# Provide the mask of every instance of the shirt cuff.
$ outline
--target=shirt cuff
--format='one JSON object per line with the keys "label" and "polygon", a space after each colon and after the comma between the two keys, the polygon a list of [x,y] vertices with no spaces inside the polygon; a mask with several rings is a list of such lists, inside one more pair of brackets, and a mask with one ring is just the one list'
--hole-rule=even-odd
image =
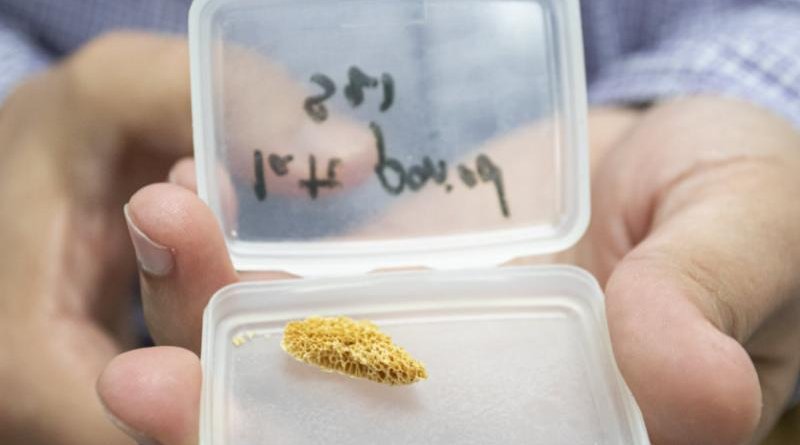
{"label": "shirt cuff", "polygon": [[597,104],[622,103],[646,103],[668,98],[704,94],[714,94],[742,99],[768,109],[788,120],[800,130],[800,36],[796,30],[800,28],[800,8],[778,8],[745,12],[741,15],[733,15],[728,20],[710,27],[705,31],[698,27],[666,41],[651,49],[636,53],[611,64],[589,86],[591,102]]}

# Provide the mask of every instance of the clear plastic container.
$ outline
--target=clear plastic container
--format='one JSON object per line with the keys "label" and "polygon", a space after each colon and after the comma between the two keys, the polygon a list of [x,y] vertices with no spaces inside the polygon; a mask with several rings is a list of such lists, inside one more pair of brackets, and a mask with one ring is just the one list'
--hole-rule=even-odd
{"label": "clear plastic container", "polygon": [[[221,290],[206,311],[203,345],[204,382],[202,444],[493,444],[648,444],[641,417],[614,364],[605,322],[602,294],[593,278],[579,269],[564,267],[524,267],[474,271],[425,272],[377,274],[359,277],[310,279],[288,282],[243,284]],[[372,320],[425,365],[430,378],[410,387],[393,387],[323,372],[290,358],[279,345],[286,322],[311,315],[340,316]]]}
{"label": "clear plastic container", "polygon": [[[449,443],[648,444],[642,418],[616,368],[605,323],[601,291],[589,274],[570,267],[510,268],[497,266],[514,258],[557,252],[571,247],[585,231],[590,216],[585,85],[578,0],[194,0],[190,19],[194,120],[199,193],[219,218],[235,267],[249,271],[285,270],[306,279],[238,284],[220,290],[206,309],[202,357],[204,373],[200,443],[207,445],[285,443]],[[343,315],[372,320],[428,367],[429,379],[409,387],[392,387],[325,373],[289,358],[278,345],[285,322],[315,315]],[[429,271],[368,274],[379,269],[427,267]]]}

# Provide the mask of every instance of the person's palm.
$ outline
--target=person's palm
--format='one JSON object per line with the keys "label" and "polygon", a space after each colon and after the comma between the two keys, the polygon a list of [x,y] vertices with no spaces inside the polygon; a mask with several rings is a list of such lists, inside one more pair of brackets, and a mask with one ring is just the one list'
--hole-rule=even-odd
{"label": "person's palm", "polygon": [[[6,99],[0,117],[0,284],[0,444],[109,445],[131,442],[108,422],[94,389],[97,377],[113,356],[138,344],[132,315],[136,264],[121,209],[131,194],[142,185],[163,179],[174,159],[191,151],[188,93],[185,84],[187,59],[182,42],[130,36],[113,36],[97,41],[65,63],[27,82]],[[140,64],[144,59],[171,70],[142,72]]]}

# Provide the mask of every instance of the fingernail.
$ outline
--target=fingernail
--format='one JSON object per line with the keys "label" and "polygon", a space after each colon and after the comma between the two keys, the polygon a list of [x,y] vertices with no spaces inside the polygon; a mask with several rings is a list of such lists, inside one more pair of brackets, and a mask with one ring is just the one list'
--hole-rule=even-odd
{"label": "fingernail", "polygon": [[173,252],[168,248],[155,242],[137,227],[132,218],[129,206],[126,204],[123,209],[126,221],[139,266],[144,272],[157,277],[163,277],[168,275],[172,270],[174,266],[174,261]]}
{"label": "fingernail", "polygon": [[144,434],[133,429],[114,415],[104,404],[103,407],[106,416],[113,425],[137,442],[138,445],[160,445],[158,442],[145,436]]}

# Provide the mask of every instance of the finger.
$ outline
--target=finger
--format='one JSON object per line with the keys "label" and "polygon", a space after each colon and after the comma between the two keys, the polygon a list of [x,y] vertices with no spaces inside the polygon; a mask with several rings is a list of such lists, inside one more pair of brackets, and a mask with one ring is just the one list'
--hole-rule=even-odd
{"label": "finger", "polygon": [[[264,193],[297,197],[306,193],[297,183],[323,171],[330,171],[338,186],[326,191],[331,195],[351,190],[371,177],[377,158],[374,138],[367,124],[360,123],[334,107],[322,117],[306,109],[307,100],[317,94],[320,86],[310,79],[294,76],[286,68],[265,56],[263,52],[229,45],[222,77],[226,95],[219,107],[232,116],[225,122],[226,156],[224,167],[233,181],[254,184],[260,179],[266,183]],[[330,105],[319,105],[326,110]]]}
{"label": "finger", "polygon": [[[751,107],[725,101],[709,100],[669,104],[653,111],[619,151],[613,173],[598,178],[597,189],[604,191],[598,211],[618,215],[593,228],[611,240],[613,254],[626,251],[626,243],[634,247],[613,270],[607,285],[609,325],[619,365],[642,408],[654,443],[738,444],[750,440],[760,421],[762,430],[783,404],[763,397],[761,387],[781,381],[756,369],[744,345],[759,338],[760,328],[770,316],[789,306],[800,287],[792,266],[800,264],[800,233],[795,226],[800,219],[800,208],[793,196],[800,195],[800,186],[794,178],[800,165],[791,141],[798,138],[788,126]],[[798,370],[784,365],[791,359],[784,350],[782,372],[787,375]],[[785,341],[794,342],[790,329],[779,336]],[[718,122],[711,131],[696,122]],[[776,392],[789,394],[788,386]]]}
{"label": "finger", "polygon": [[[218,198],[221,203],[221,217],[225,222],[224,226],[230,227],[236,224],[236,219],[239,213],[237,193],[229,172],[223,167],[215,169],[216,178],[214,180],[217,188]],[[195,193],[198,193],[197,185],[196,164],[192,157],[185,157],[176,162],[171,169],[168,176],[168,181],[187,189]]]}
{"label": "finger", "polygon": [[[187,189],[196,193],[196,164],[193,158],[188,157],[180,160],[175,164],[171,170],[168,178],[169,182]],[[224,218],[231,222],[235,220],[238,209],[236,207],[236,196],[233,186],[223,170],[220,170],[217,179],[217,183],[220,188],[220,193],[224,202],[223,206]],[[238,274],[242,280],[264,280],[266,281],[279,279],[298,278],[297,276],[285,272],[275,271],[264,271],[260,272],[251,271]]]}
{"label": "finger", "polygon": [[[192,140],[191,125],[189,63],[188,49],[185,39],[141,33],[117,32],[95,39],[63,65],[72,93],[76,99],[70,103],[76,106],[84,107],[95,117],[93,125],[107,129],[107,137],[119,139],[163,153],[190,153]],[[119,144],[98,144],[102,148],[113,148]]]}
{"label": "finger", "polygon": [[123,431],[131,436],[140,444],[181,445],[197,445],[197,440],[201,378],[200,362],[194,354],[184,349],[169,347],[158,347],[133,351],[120,355],[110,363],[97,381],[97,391],[113,422]]}
{"label": "finger", "polygon": [[189,157],[185,157],[176,162],[171,169],[169,173],[168,180],[170,183],[178,185],[187,189],[197,194],[197,187],[195,165],[193,158]]}
{"label": "finger", "polygon": [[237,280],[218,223],[210,210],[196,195],[185,189],[171,184],[157,184],[146,187],[135,194],[126,208],[126,215],[132,240],[140,266],[140,274],[144,311],[151,333],[158,344],[175,345],[198,351],[203,310],[211,296],[220,288]]}
{"label": "finger", "polygon": [[760,419],[762,402],[757,373],[744,348],[713,325],[691,300],[704,297],[707,289],[695,282],[690,271],[677,268],[670,261],[655,254],[637,253],[626,258],[612,276],[607,287],[607,302],[610,332],[619,366],[642,409],[653,443],[720,444],[742,444],[754,431]]}

